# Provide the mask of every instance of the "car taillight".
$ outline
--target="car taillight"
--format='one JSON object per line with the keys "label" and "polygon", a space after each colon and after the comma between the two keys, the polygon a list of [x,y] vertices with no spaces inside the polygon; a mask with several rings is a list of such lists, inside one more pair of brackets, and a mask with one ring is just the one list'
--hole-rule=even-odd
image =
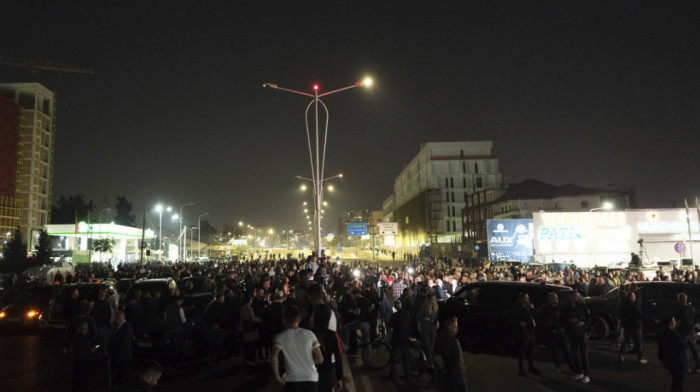
{"label": "car taillight", "polygon": [[0,312],[0,318],[4,318],[6,315],[6,313],[4,312]]}
{"label": "car taillight", "polygon": [[33,310],[31,310],[26,314],[28,318],[32,318],[36,317],[39,313]]}

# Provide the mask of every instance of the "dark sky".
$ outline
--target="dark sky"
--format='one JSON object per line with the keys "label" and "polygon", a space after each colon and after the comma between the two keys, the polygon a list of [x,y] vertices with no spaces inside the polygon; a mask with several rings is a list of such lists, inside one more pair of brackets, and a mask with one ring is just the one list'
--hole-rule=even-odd
{"label": "dark sky", "polygon": [[332,231],[340,211],[350,208],[381,209],[381,203],[392,191],[394,178],[426,141],[493,140],[505,178],[511,183],[533,178],[559,185],[571,182],[582,186],[635,188],[640,207],[670,207],[674,201],[700,196],[698,145],[700,141],[700,14],[695,2],[542,1],[420,2],[407,1],[337,2],[270,1],[142,2],[136,7],[123,2],[86,2],[76,7],[49,0],[34,5],[19,1],[3,5],[0,55],[55,61],[93,67],[97,73],[91,76],[0,68],[1,82],[39,82],[58,93],[54,195],[84,194],[100,206],[106,198],[111,206],[119,193],[133,201],[137,212],[161,202],[174,206],[196,201],[186,211],[189,222],[208,211],[215,226],[240,220],[257,225],[304,229],[300,208],[304,196],[294,175],[310,176],[303,115],[307,98],[261,87],[264,81],[307,92],[316,81],[325,91],[349,85],[370,74],[376,82],[373,90],[355,89],[325,98],[331,114],[326,174],[345,173],[334,194],[327,194]]}

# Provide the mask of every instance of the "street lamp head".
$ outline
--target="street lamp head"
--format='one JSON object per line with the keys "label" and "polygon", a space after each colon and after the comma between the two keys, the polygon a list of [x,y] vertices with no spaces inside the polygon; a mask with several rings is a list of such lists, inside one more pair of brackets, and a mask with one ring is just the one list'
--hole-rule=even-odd
{"label": "street lamp head", "polygon": [[602,208],[606,210],[609,210],[613,209],[613,204],[610,202],[604,202]]}
{"label": "street lamp head", "polygon": [[156,212],[162,212],[163,210],[163,206],[161,204],[157,204],[155,208]]}
{"label": "street lamp head", "polygon": [[178,214],[174,214],[171,219],[174,220],[178,220],[180,219]]}
{"label": "street lamp head", "polygon": [[307,189],[306,185],[302,185],[301,188],[302,191],[305,191]]}
{"label": "street lamp head", "polygon": [[263,85],[264,89],[266,87],[273,88],[277,88],[278,86],[278,85],[270,83],[264,83]]}
{"label": "street lamp head", "polygon": [[369,77],[367,77],[360,82],[358,82],[360,86],[366,87],[370,88],[373,84],[373,80]]}
{"label": "street lamp head", "polygon": [[239,221],[238,224],[239,226],[243,226],[244,223],[241,221]]}

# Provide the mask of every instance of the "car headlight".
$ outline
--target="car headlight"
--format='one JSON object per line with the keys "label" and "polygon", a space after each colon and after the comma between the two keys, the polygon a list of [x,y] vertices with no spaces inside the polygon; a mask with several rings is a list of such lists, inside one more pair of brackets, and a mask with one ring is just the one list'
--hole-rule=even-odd
{"label": "car headlight", "polygon": [[31,310],[26,313],[27,318],[33,318],[37,316],[38,316],[39,313],[33,310]]}

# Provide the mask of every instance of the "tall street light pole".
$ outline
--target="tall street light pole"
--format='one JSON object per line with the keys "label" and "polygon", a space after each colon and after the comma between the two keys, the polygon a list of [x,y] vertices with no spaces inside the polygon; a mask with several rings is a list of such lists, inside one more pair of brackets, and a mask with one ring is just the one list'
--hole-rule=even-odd
{"label": "tall street light pole", "polygon": [[188,204],[184,204],[180,207],[179,220],[180,224],[179,226],[180,234],[179,243],[180,249],[178,253],[178,257],[180,257],[180,254],[185,255],[184,250],[182,246],[183,242],[183,234],[182,230],[183,216],[182,211],[184,207],[188,206],[195,205],[195,203],[186,203]]}
{"label": "tall street light pole", "polygon": [[204,216],[209,215],[208,211],[207,213],[199,215],[198,220],[198,243],[199,241],[198,248],[198,257],[202,258],[201,257],[201,217]]}
{"label": "tall street light pole", "polygon": [[[276,84],[268,83],[264,83],[262,87],[267,87],[297,94],[313,98],[307,106],[305,113],[305,117],[307,138],[311,168],[311,179],[302,178],[313,183],[315,211],[315,247],[317,256],[320,257],[321,253],[321,212],[323,197],[323,182],[331,179],[324,179],[325,160],[327,141],[329,114],[325,103],[319,98],[335,93],[361,86],[368,87],[372,86],[372,80],[368,78],[349,86],[319,94],[319,84],[313,86],[313,94],[303,92],[281,87]],[[325,111],[325,130],[323,140],[323,148],[320,152],[319,123],[319,103]],[[314,106],[315,124],[315,156],[312,147],[311,135],[309,129],[309,111],[312,105]],[[343,175],[331,177],[339,177]]]}
{"label": "tall street light pole", "polygon": [[[155,208],[156,210],[159,214],[159,245],[158,250],[161,251],[161,259],[162,257],[162,242],[163,244],[162,235],[162,219],[163,207],[161,204],[157,204]],[[167,207],[165,210],[169,213],[171,211],[171,207]]]}

